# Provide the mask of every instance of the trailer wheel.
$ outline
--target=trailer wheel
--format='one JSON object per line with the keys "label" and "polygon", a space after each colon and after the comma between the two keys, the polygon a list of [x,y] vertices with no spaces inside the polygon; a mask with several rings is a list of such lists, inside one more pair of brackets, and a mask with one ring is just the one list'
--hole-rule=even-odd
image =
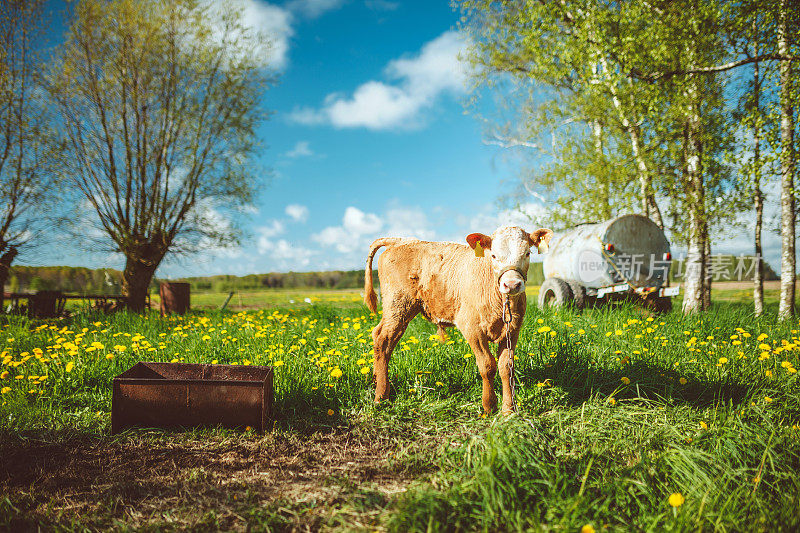
{"label": "trailer wheel", "polygon": [[549,307],[560,307],[573,304],[573,294],[568,283],[561,279],[557,278],[548,278],[543,283],[539,292],[538,302],[540,309],[545,309]]}
{"label": "trailer wheel", "polygon": [[573,296],[574,305],[576,309],[585,309],[587,302],[586,288],[579,281],[570,280],[566,282],[568,284]]}

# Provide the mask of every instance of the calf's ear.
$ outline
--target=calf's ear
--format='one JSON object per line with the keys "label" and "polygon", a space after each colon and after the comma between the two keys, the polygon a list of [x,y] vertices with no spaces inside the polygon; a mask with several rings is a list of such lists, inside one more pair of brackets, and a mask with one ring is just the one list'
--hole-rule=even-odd
{"label": "calf's ear", "polygon": [[482,249],[490,249],[492,241],[491,237],[480,233],[472,233],[467,236],[466,240],[471,248],[475,249],[477,244],[481,244],[480,245]]}
{"label": "calf's ear", "polygon": [[549,248],[549,242],[553,235],[553,231],[549,229],[541,228],[530,233],[528,237],[529,243],[531,247],[536,247],[539,254],[545,253]]}

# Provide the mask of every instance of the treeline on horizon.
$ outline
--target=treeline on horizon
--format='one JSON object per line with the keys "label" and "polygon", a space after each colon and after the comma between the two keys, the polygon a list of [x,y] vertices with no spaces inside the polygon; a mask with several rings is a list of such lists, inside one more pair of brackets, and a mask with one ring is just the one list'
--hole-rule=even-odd
{"label": "treeline on horizon", "polygon": [[[157,292],[159,283],[167,281],[180,281],[190,283],[192,292],[227,292],[241,290],[312,288],[317,289],[351,289],[364,287],[364,269],[348,271],[294,272],[280,273],[252,274],[244,276],[222,275],[183,278],[170,280],[154,278],[150,285],[150,292]],[[7,292],[35,292],[43,290],[58,290],[67,293],[121,295],[122,272],[114,269],[91,269],[83,267],[57,266],[16,266],[11,268],[8,282],[3,289]],[[741,258],[730,255],[719,255],[714,272],[719,274],[714,281],[753,281],[752,258]],[[544,279],[542,263],[533,263],[530,267],[528,279],[530,285],[540,285]],[[674,282],[682,281],[683,260],[673,260],[669,278]],[[765,280],[778,280],[778,276],[769,264],[765,262]],[[377,273],[372,277],[377,284]]]}

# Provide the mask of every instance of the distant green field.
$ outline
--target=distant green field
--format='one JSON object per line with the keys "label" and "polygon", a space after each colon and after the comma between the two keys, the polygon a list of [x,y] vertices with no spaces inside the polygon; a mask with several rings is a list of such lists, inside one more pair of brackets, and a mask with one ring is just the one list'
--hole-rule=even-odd
{"label": "distant green field", "polygon": [[[265,289],[235,291],[227,306],[230,310],[255,309],[263,307],[278,307],[301,308],[309,305],[307,298],[314,304],[328,304],[340,306],[348,306],[359,305],[363,300],[363,290],[359,289]],[[712,285],[712,297],[715,302],[752,303],[752,287],[747,283],[720,282]],[[229,292],[210,292],[196,291],[191,294],[191,303],[193,308],[202,309],[219,309],[228,297]],[[777,303],[779,295],[778,282],[766,283],[765,300],[767,304]],[[540,286],[528,286],[526,291],[531,305],[535,305]],[[152,294],[151,299],[154,306],[158,305],[159,299],[157,294]],[[674,298],[675,305],[679,307],[682,295]]]}

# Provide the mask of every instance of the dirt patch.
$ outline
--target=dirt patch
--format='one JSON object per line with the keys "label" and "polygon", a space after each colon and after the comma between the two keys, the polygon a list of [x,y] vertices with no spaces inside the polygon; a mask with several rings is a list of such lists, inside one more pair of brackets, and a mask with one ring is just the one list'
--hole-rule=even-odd
{"label": "dirt patch", "polygon": [[303,437],[298,435],[191,438],[162,434],[141,436],[134,433],[120,439],[83,437],[59,443],[15,439],[0,441],[0,501],[0,520],[11,530],[81,526],[101,530],[123,523],[129,527],[243,530],[248,528],[299,531],[341,527],[347,529],[376,528],[381,511],[410,483],[412,474],[390,458],[396,445],[347,428]]}

